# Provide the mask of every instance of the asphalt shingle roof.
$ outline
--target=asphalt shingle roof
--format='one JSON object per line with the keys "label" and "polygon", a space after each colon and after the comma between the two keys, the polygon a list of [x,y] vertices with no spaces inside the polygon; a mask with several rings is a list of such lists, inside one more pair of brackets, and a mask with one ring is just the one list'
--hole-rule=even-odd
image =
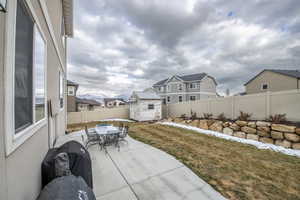
{"label": "asphalt shingle roof", "polygon": [[80,85],[74,82],[69,80],[67,80],[67,81],[67,85],[74,86],[78,86]]}
{"label": "asphalt shingle roof", "polygon": [[274,70],[268,70],[270,71],[278,73],[289,76],[297,78],[300,78],[300,71],[298,70],[278,70],[272,69]]}
{"label": "asphalt shingle roof", "polygon": [[[184,81],[190,81],[201,80],[208,74],[204,73],[196,73],[198,74],[193,74],[180,76],[176,75],[176,76]],[[169,79],[165,79],[163,80],[158,82],[154,84],[154,86],[158,85],[162,85],[166,83]]]}

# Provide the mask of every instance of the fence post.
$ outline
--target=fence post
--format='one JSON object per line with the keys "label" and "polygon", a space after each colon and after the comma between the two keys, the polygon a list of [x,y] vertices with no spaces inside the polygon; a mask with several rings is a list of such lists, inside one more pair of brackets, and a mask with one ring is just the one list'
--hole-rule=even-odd
{"label": "fence post", "polygon": [[231,112],[232,110],[231,115],[231,119],[234,120],[235,118],[235,96],[232,96],[231,99],[231,105],[232,103],[231,108]]}
{"label": "fence post", "polygon": [[266,113],[265,111],[266,115],[266,119],[267,118],[271,115],[271,108],[270,95],[271,95],[270,91],[267,91],[266,94]]}

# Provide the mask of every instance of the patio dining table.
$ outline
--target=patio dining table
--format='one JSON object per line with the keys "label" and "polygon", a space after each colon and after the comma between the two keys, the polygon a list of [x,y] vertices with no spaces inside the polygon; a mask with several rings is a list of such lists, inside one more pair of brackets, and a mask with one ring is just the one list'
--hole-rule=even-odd
{"label": "patio dining table", "polygon": [[106,147],[107,146],[115,144],[119,149],[118,139],[121,132],[121,131],[119,128],[112,125],[96,125],[95,130],[96,133],[103,139],[102,146],[107,152]]}

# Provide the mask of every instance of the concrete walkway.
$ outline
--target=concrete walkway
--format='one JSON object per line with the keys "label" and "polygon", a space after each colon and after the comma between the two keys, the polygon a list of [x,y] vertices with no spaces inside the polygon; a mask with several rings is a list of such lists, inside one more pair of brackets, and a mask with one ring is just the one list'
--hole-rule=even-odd
{"label": "concrete walkway", "polygon": [[[94,186],[94,190],[97,200],[214,200],[225,199],[209,185],[197,176],[189,169],[184,165],[168,154],[157,149],[128,137],[128,144],[122,143],[120,151],[113,147],[109,147],[107,155],[104,151],[100,151],[99,147],[95,145],[89,148],[92,159]],[[81,142],[81,134],[78,132],[59,138],[57,142],[57,146],[69,140],[73,139]]]}

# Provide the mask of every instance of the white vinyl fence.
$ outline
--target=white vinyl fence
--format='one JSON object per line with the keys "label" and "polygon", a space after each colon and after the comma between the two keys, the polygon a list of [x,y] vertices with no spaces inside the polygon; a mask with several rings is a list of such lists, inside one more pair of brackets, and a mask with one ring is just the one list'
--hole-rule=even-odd
{"label": "white vinyl fence", "polygon": [[93,111],[73,112],[69,112],[67,115],[67,122],[68,124],[83,123],[97,121],[105,119],[121,118],[122,119],[129,119],[129,107],[127,106],[120,106],[122,107],[114,108],[102,108],[98,110]]}
{"label": "white vinyl fence", "polygon": [[[214,118],[223,112],[226,118],[235,119],[240,115],[240,111],[246,112],[252,114],[251,119],[258,120],[263,120],[274,114],[286,114],[287,120],[300,122],[300,90],[289,90],[291,91],[273,92],[269,92],[257,94],[241,96],[235,96],[220,98],[214,98],[195,101],[191,101],[164,105],[162,107],[162,114],[163,118],[172,117],[180,117],[183,113],[187,116],[191,116],[191,111],[196,112],[198,117],[203,117],[203,113],[212,113]],[[69,113],[67,118],[68,124],[81,123],[103,120],[103,119],[116,118],[129,119],[129,106],[123,106],[118,108],[104,108],[96,111],[74,112]]]}
{"label": "white vinyl fence", "polygon": [[203,117],[203,113],[212,113],[213,117],[217,117],[219,114],[224,113],[226,117],[232,119],[236,119],[240,115],[240,111],[246,112],[252,114],[252,119],[259,120],[263,120],[267,118],[271,115],[278,114],[286,114],[287,119],[291,121],[300,121],[300,90],[289,90],[291,91],[273,92],[268,92],[264,93],[241,96],[235,96],[220,98],[208,99],[170,104],[163,106],[163,117],[180,117],[183,113],[187,116],[191,116],[191,111],[196,112],[198,117]]}

